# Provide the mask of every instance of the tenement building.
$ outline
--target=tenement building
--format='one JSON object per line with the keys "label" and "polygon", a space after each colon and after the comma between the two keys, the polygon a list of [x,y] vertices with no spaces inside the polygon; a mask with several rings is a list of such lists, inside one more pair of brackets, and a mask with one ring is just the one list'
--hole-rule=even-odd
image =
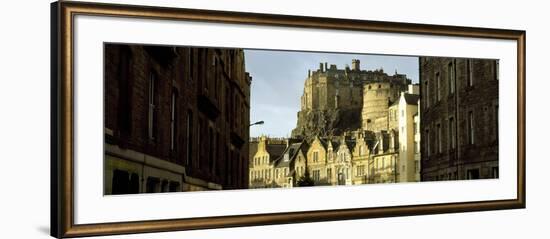
{"label": "tenement building", "polygon": [[420,110],[422,116],[421,151],[421,181],[497,178],[499,173],[498,160],[498,60],[445,58],[441,57],[420,57],[420,71],[422,102]]}
{"label": "tenement building", "polygon": [[248,149],[249,127],[250,91],[251,77],[245,72],[243,49],[222,49],[105,44],[105,110],[104,119],[105,153],[104,182],[105,194],[146,193],[159,192],[243,188],[248,188],[249,147]]}

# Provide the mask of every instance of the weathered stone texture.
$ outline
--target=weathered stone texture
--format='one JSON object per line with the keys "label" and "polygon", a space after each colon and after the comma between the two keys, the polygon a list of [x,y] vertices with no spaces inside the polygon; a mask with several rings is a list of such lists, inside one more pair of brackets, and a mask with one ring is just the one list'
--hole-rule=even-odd
{"label": "weathered stone texture", "polygon": [[420,57],[420,73],[422,101],[420,110],[422,115],[421,126],[421,157],[422,181],[458,179],[493,178],[498,178],[498,60],[445,58],[441,57]]}

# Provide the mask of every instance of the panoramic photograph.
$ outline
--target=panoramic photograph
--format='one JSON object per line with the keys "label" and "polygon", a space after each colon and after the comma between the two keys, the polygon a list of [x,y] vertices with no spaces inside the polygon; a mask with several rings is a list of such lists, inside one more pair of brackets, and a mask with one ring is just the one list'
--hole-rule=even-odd
{"label": "panoramic photograph", "polygon": [[218,190],[273,188],[427,182],[454,180],[499,179],[498,134],[499,61],[495,59],[480,59],[340,53],[184,46],[166,46],[104,43],[104,195]]}

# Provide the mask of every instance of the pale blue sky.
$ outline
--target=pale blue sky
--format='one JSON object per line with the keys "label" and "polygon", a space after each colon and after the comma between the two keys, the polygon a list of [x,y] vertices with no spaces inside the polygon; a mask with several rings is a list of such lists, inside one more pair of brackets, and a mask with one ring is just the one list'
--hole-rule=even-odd
{"label": "pale blue sky", "polygon": [[274,137],[288,137],[296,124],[297,113],[300,109],[300,100],[303,90],[303,86],[309,70],[318,70],[320,61],[338,65],[338,69],[343,69],[347,65],[351,66],[351,59],[359,59],[361,69],[372,70],[381,68],[390,75],[394,74],[396,70],[400,74],[406,74],[414,83],[418,82],[418,57],[391,56],[381,55],[365,55],[333,53],[301,52],[262,50],[245,50],[245,63],[246,71],[252,75],[251,94],[251,108],[250,119],[251,123],[262,120],[266,123],[262,125],[255,125],[250,127],[250,137],[256,137],[262,135],[266,135]]}

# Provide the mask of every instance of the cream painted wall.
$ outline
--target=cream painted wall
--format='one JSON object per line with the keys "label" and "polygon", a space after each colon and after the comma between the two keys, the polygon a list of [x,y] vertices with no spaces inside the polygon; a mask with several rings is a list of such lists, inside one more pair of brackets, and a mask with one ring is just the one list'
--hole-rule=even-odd
{"label": "cream painted wall", "polygon": [[[159,0],[155,1],[139,0],[123,0],[133,4],[155,3],[168,5],[179,4],[184,7],[195,8],[338,17],[379,20],[521,29],[527,30],[527,146],[527,209],[375,219],[220,229],[104,237],[99,238],[255,238],[293,238],[306,232],[309,238],[337,238],[343,235],[355,236],[363,234],[373,238],[421,236],[425,238],[521,238],[525,237],[544,238],[547,233],[547,219],[550,212],[550,193],[547,189],[547,171],[550,167],[546,149],[547,113],[538,109],[547,107],[541,99],[550,88],[547,64],[550,36],[546,22],[550,21],[548,7],[544,1],[458,1],[454,4],[443,4],[438,1],[417,1],[393,0],[364,2],[349,0],[332,1],[252,0]],[[0,223],[4,226],[0,233],[0,238],[49,238],[49,13],[49,1],[9,1],[4,3],[1,17],[2,35],[0,47],[1,76],[0,99],[2,103],[2,116],[0,122],[2,161],[3,172],[0,176],[2,191]]]}

